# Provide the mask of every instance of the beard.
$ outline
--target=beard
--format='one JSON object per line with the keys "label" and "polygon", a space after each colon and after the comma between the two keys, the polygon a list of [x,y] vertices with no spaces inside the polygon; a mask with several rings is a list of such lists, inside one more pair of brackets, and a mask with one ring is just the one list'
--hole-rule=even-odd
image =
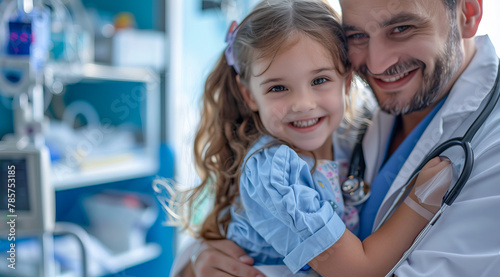
{"label": "beard", "polygon": [[[422,70],[423,78],[423,83],[420,88],[407,103],[403,103],[394,96],[381,102],[377,97],[378,104],[383,111],[395,115],[403,115],[424,109],[433,104],[438,97],[445,93],[444,89],[462,65],[463,59],[460,46],[461,40],[456,20],[452,20],[452,26],[446,43],[443,49],[436,59],[435,66],[433,72],[428,72],[426,65],[423,61],[415,59],[408,60],[394,65],[386,70],[382,75],[396,75],[405,72],[409,69],[418,67]],[[366,81],[368,80],[367,76],[371,74],[365,63],[358,70],[359,75]]]}

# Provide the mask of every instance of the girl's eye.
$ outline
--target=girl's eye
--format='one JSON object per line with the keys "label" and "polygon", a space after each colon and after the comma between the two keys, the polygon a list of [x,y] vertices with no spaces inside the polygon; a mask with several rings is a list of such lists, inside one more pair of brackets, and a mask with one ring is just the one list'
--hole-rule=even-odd
{"label": "girl's eye", "polygon": [[280,92],[288,90],[286,89],[287,88],[281,85],[277,85],[272,87],[269,89],[269,92]]}
{"label": "girl's eye", "polygon": [[322,77],[323,78],[318,78],[312,81],[312,85],[314,86],[315,85],[319,85],[328,81],[326,78]]}

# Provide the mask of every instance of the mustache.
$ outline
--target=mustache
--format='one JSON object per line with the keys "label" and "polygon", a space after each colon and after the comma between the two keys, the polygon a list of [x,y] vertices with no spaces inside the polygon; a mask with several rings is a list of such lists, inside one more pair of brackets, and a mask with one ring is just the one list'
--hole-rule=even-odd
{"label": "mustache", "polygon": [[358,71],[361,75],[366,76],[370,75],[375,77],[379,76],[383,76],[396,75],[412,70],[418,67],[422,67],[423,71],[425,70],[425,65],[422,61],[414,59],[411,59],[411,60],[400,62],[391,66],[383,72],[381,73],[374,73],[369,70],[367,65],[366,64],[366,63],[360,66],[358,70]]}

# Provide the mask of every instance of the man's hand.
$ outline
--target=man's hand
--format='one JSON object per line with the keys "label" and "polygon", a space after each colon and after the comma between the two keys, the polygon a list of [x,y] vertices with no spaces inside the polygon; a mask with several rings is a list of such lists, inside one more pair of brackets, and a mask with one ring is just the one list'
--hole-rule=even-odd
{"label": "man's hand", "polygon": [[[214,240],[204,242],[208,247],[200,252],[191,268],[195,276],[200,277],[236,276],[248,276],[263,277],[264,275],[259,271],[253,267],[253,259],[249,256],[238,246],[233,242],[229,240]],[[184,276],[191,276],[189,273]]]}

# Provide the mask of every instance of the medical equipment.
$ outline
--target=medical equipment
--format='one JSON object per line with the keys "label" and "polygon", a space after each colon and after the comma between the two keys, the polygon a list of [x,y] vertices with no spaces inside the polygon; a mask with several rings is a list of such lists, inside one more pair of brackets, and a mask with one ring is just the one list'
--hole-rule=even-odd
{"label": "medical equipment", "polygon": [[[42,70],[46,60],[46,52],[49,45],[50,22],[48,9],[34,6],[33,1],[25,1],[20,3],[18,9],[10,8],[13,14],[7,17],[4,13],[2,19],[7,18],[5,33],[9,34],[7,41],[2,47],[0,58],[1,72],[0,77],[0,91],[14,98],[15,135],[4,138],[0,145],[0,161],[2,161],[2,182],[5,186],[1,192],[0,207],[3,216],[18,215],[16,227],[17,233],[32,233],[52,229],[53,224],[48,221],[54,221],[53,210],[47,203],[53,204],[53,194],[47,181],[49,160],[48,151],[44,144],[42,130],[44,124]],[[0,226],[0,232],[10,229],[2,222]]]}
{"label": "medical equipment", "polygon": [[47,50],[49,46],[50,23],[49,10],[45,7],[36,6],[33,1],[19,1],[17,6],[8,1],[2,4],[3,13],[1,17],[2,29],[0,59],[0,90],[5,94],[14,98],[14,135],[3,139],[0,145],[1,184],[5,184],[0,189],[0,216],[6,219],[0,223],[0,234],[10,242],[9,265],[15,268],[16,258],[16,238],[31,236],[37,237],[40,241],[42,261],[39,267],[39,275],[44,276],[54,276],[53,245],[52,232],[55,223],[54,206],[54,191],[48,180],[50,161],[48,151],[44,144],[42,131],[44,123],[43,104],[43,67],[47,59]]}
{"label": "medical equipment", "polygon": [[500,63],[494,87],[491,89],[489,97],[483,101],[481,112],[466,132],[463,137],[456,137],[448,140],[439,145],[424,158],[422,162],[415,170],[404,186],[400,190],[395,200],[376,228],[377,230],[390,216],[412,189],[412,181],[418,174],[425,164],[433,158],[439,156],[444,156],[452,161],[453,169],[453,179],[455,184],[451,185],[443,197],[441,207],[416,238],[408,250],[406,251],[398,262],[386,276],[391,276],[400,265],[404,262],[434,225],[447,208],[452,205],[465,185],[472,171],[474,162],[474,155],[471,143],[474,136],[478,130],[486,120],[496,105],[500,96]]}
{"label": "medical equipment", "polygon": [[[52,230],[54,225],[54,208],[53,191],[51,191],[48,180],[48,151],[45,149],[40,149],[32,145],[28,145],[24,148],[20,149],[16,146],[3,143],[0,146],[0,178],[2,186],[0,189],[0,217],[8,219],[0,222],[0,231],[4,239],[8,234],[21,235],[32,235],[42,231]],[[10,219],[15,223],[9,226]]]}
{"label": "medical equipment", "polygon": [[[54,76],[45,72],[49,60],[55,60],[51,55],[51,36],[54,32],[55,23],[59,23],[59,30],[67,30],[68,26],[73,26],[72,22],[61,22],[69,18],[62,3],[54,0],[35,0],[7,1],[0,2],[0,93],[13,98],[14,134],[6,135],[0,143],[0,191],[0,217],[5,218],[0,223],[0,234],[9,241],[10,250],[8,252],[9,267],[16,268],[16,245],[21,238],[34,237],[40,241],[41,259],[38,271],[39,276],[55,276],[53,235],[55,230],[54,188],[50,182],[50,160],[43,133],[47,121],[44,115],[44,84],[49,86]],[[74,60],[69,59],[68,50],[65,54],[62,64],[66,66],[74,64]],[[73,53],[80,48],[74,46]],[[64,51],[70,47],[63,47]]]}
{"label": "medical equipment", "polygon": [[[82,68],[81,63],[89,61],[87,48],[94,49],[82,44],[80,36],[88,34],[88,23],[78,1],[64,0],[7,0],[0,2],[0,93],[13,98],[14,126],[14,133],[4,137],[0,144],[0,160],[8,166],[16,167],[15,163],[19,164],[18,170],[22,188],[17,193],[31,193],[25,197],[18,196],[17,201],[24,201],[24,207],[32,207],[26,215],[26,223],[22,223],[25,217],[19,215],[17,229],[18,233],[51,230],[54,225],[46,222],[43,216],[47,214],[47,220],[55,221],[53,217],[54,210],[43,203],[53,203],[53,186],[45,179],[50,171],[50,161],[43,132],[47,124],[47,120],[44,115],[44,88],[50,88],[55,78],[53,71],[55,67],[65,72],[77,67]],[[7,191],[2,191],[0,195],[6,197]],[[5,183],[10,173],[0,182]],[[0,232],[4,230],[4,225],[0,224]],[[7,201],[3,197],[0,201]],[[57,47],[60,43],[64,46]]]}
{"label": "medical equipment", "polygon": [[[37,147],[32,144],[28,144],[22,148],[18,146],[23,143],[12,144],[4,142],[0,146],[0,185],[0,217],[4,219],[0,223],[0,231],[1,237],[9,241],[11,250],[15,250],[16,239],[28,236],[37,237],[41,243],[42,260],[39,271],[42,276],[50,276],[54,275],[53,247],[52,232],[55,223],[54,204],[54,192],[48,180],[49,164],[49,155],[47,149]],[[10,264],[15,264],[15,256],[11,253],[8,258],[12,259]]]}
{"label": "medical equipment", "polygon": [[364,182],[365,163],[362,145],[362,141],[363,135],[356,144],[353,150],[352,158],[350,162],[348,174],[348,178],[342,183],[341,187],[343,194],[345,203],[352,206],[359,205],[365,202],[369,197],[371,193],[370,189],[370,185]]}

